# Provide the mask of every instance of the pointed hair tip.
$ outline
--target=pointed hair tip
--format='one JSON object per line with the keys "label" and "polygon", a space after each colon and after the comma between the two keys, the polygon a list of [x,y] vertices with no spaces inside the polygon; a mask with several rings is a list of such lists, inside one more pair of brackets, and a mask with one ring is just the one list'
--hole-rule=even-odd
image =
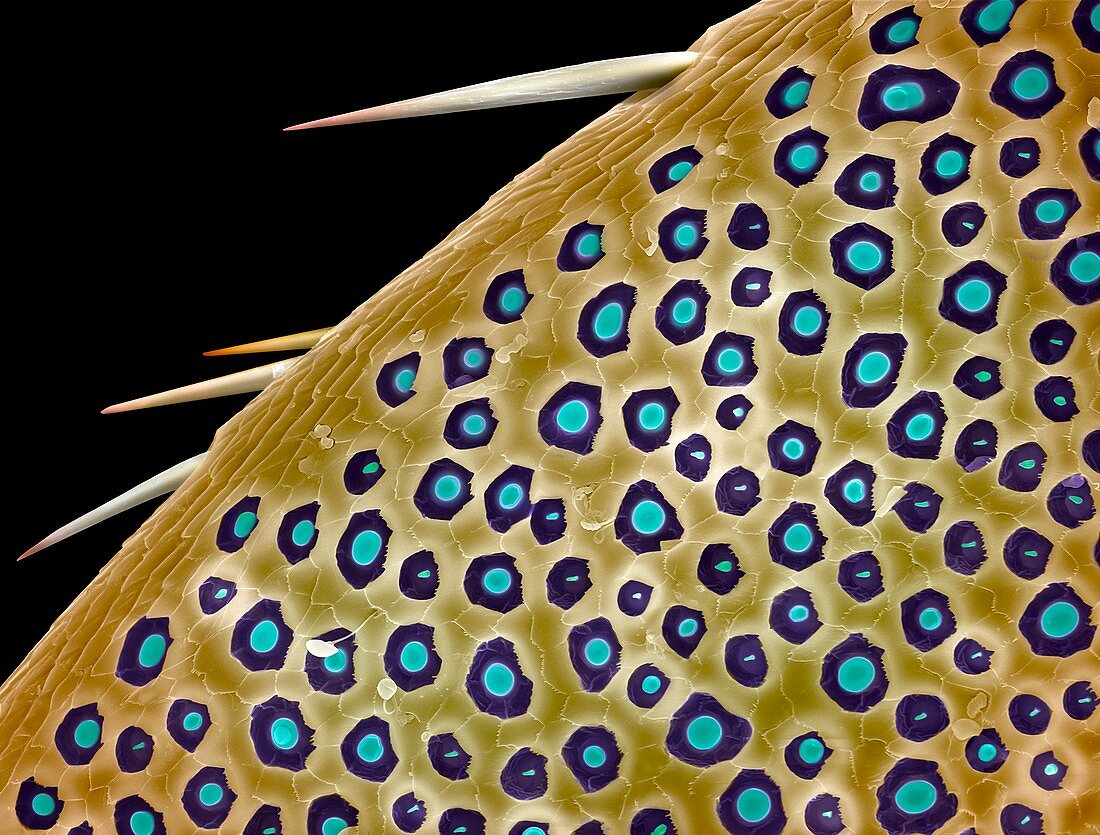
{"label": "pointed hair tip", "polygon": [[314,129],[315,128],[326,127],[343,124],[339,117],[329,117],[297,124],[283,128],[283,132],[290,132]]}
{"label": "pointed hair tip", "polygon": [[289,126],[283,131],[290,131],[495,108],[540,102],[637,92],[661,87],[691,66],[699,56],[694,52],[665,52],[592,62],[534,72],[371,107]]}
{"label": "pointed hair tip", "polygon": [[102,410],[101,414],[135,411],[168,405],[186,403],[231,395],[257,392],[285,373],[296,361],[296,357],[206,380],[111,405]]}
{"label": "pointed hair tip", "polygon": [[141,408],[141,399],[112,404],[107,406],[101,410],[100,414],[107,415],[128,412]]}
{"label": "pointed hair tip", "polygon": [[16,562],[22,561],[35,554],[53,545],[58,541],[57,536],[57,531],[54,532],[26,550],[16,560]]}
{"label": "pointed hair tip", "polygon": [[16,561],[21,561],[40,551],[59,543],[101,522],[153,498],[174,491],[194,472],[205,457],[206,452],[184,461],[158,474],[72,521],[56,530],[20,555]]}
{"label": "pointed hair tip", "polygon": [[332,328],[324,328],[225,347],[203,352],[203,356],[225,356],[275,352],[295,350],[308,350],[317,344],[326,334],[330,332]]}

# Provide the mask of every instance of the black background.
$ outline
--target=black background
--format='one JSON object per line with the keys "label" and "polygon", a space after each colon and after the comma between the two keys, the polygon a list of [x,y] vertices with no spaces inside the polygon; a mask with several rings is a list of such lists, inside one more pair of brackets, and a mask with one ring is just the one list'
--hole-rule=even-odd
{"label": "black background", "polygon": [[688,48],[707,27],[741,7],[682,4],[657,16],[636,3],[532,4],[481,3],[432,10],[412,3],[354,12],[307,3],[291,13],[257,12],[255,17],[178,16],[167,10],[130,18],[98,6],[93,13],[56,10],[18,35],[33,57],[9,82],[17,92],[8,105],[9,139],[21,147],[7,162],[19,186],[8,194],[10,255],[6,276],[8,457],[7,557],[0,574],[8,603],[0,608],[0,676],[6,676],[155,507],[137,508],[18,564],[14,558],[51,530],[167,467],[205,449],[217,428],[247,401],[243,396],[104,417],[97,412],[108,404],[270,361],[269,357],[203,358],[203,350],[334,324],[441,239],[506,182],[615,103],[605,98],[293,133],[280,131],[289,124],[478,81],[590,60]]}

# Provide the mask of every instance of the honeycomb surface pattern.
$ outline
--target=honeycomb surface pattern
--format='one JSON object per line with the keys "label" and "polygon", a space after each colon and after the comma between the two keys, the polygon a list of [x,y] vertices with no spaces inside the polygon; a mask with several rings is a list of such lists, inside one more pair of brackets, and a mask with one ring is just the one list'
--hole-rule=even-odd
{"label": "honeycomb surface pattern", "polygon": [[1100,8],[1095,0],[766,1],[706,32],[695,64],[668,86],[627,99],[515,179],[437,247],[361,307],[220,431],[202,468],[131,538],[0,690],[3,831],[178,833],[217,829],[249,835],[425,832],[543,834],[934,832],[1076,833],[1099,831],[1097,653],[1100,293]]}

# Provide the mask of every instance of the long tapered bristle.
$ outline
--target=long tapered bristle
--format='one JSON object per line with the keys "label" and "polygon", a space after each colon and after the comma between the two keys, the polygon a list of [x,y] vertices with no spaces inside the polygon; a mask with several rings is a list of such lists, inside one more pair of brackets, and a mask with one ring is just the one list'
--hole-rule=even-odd
{"label": "long tapered bristle", "polygon": [[322,328],[243,344],[204,352],[204,356],[220,356],[271,352],[295,350],[307,350],[315,346],[329,332],[330,328]]}
{"label": "long tapered bristle", "polygon": [[550,101],[633,92],[660,87],[689,67],[698,55],[693,52],[668,52],[592,62],[515,76],[306,122],[285,128],[287,131],[511,106],[544,101]]}
{"label": "long tapered bristle", "polygon": [[158,393],[109,406],[102,410],[103,415],[194,401],[262,390],[271,382],[281,376],[294,363],[294,359],[281,361]]}
{"label": "long tapered bristle", "polygon": [[175,490],[196,470],[205,457],[206,453],[201,453],[178,464],[158,474],[63,526],[59,528],[23,553],[17,560],[22,560],[40,551],[140,504]]}

